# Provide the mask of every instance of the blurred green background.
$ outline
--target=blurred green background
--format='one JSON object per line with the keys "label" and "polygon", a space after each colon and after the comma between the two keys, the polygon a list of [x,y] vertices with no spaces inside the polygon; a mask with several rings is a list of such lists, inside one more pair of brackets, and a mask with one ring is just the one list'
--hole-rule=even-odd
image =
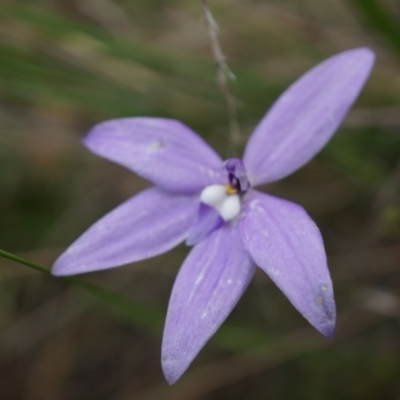
{"label": "blurred green background", "polygon": [[[239,104],[239,122],[246,137],[280,92],[310,67],[341,50],[367,45],[377,52],[377,64],[365,89],[335,138],[312,162],[291,177],[266,188],[270,193],[301,203],[321,228],[326,244],[338,308],[338,332],[333,340],[324,339],[302,318],[263,273],[258,274],[233,313],[176,386],[168,387],[160,369],[160,352],[163,321],[173,279],[188,250],[184,245],[162,256],[133,265],[82,277],[110,291],[93,296],[82,288],[4,259],[0,259],[0,399],[9,400],[113,400],[268,399],[400,399],[400,3],[396,0],[214,0],[209,4],[221,28],[220,41],[236,78],[231,87]],[[122,168],[92,155],[81,146],[80,139],[91,126],[109,118],[144,115],[170,117],[184,121],[226,156],[228,123],[224,101],[216,82],[216,69],[199,0],[2,0],[0,7],[0,247],[50,267],[56,256],[96,219],[149,184]]]}

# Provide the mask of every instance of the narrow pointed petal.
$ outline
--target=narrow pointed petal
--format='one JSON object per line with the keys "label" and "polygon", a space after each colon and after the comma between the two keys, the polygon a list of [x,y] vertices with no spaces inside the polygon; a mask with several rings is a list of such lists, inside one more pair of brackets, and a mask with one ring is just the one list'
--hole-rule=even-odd
{"label": "narrow pointed petal", "polygon": [[198,205],[198,200],[196,196],[172,195],[157,188],[150,188],[140,193],[122,204],[95,223],[62,254],[53,266],[52,273],[60,276],[78,274],[120,266],[128,263],[145,259],[166,252],[186,239],[189,229],[195,218]]}
{"label": "narrow pointed petal", "polygon": [[200,203],[197,219],[190,229],[186,243],[188,246],[194,245],[206,238],[209,234],[222,225],[224,221],[221,217],[217,210],[205,204]]}
{"label": "narrow pointed petal", "polygon": [[139,175],[165,190],[180,193],[195,193],[200,191],[206,186],[216,182],[215,175],[219,173],[222,166],[222,160],[194,131],[178,121],[160,118],[153,118],[140,117],[136,118],[126,118],[107,121],[96,126],[90,131],[84,140],[84,144],[93,152],[130,169]]}
{"label": "narrow pointed petal", "polygon": [[164,332],[162,348],[162,367],[167,380],[171,385],[182,375],[205,344],[224,321],[239,300],[254,274],[255,266],[244,249],[236,226],[228,223],[214,232],[192,249],[181,268],[174,284],[169,304]]}
{"label": "narrow pointed petal", "polygon": [[278,180],[292,173],[309,161],[312,157],[322,149],[335,132],[358,96],[370,73],[374,62],[375,55],[369,48],[359,48],[343,52],[326,60],[309,71],[284,92],[261,121],[250,138],[244,156],[244,163],[250,180],[253,186]]}
{"label": "narrow pointed petal", "polygon": [[336,312],[332,284],[329,272],[322,238],[318,228],[301,206],[296,204],[261,193],[253,190],[246,198],[240,222],[240,232],[245,247],[256,264],[263,269],[288,298],[301,314],[317,329],[324,335],[329,337],[333,336],[335,326]]}

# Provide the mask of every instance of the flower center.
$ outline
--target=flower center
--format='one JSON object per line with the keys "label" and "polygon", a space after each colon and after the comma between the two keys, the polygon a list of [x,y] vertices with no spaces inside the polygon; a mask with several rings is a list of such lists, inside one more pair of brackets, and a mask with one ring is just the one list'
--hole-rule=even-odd
{"label": "flower center", "polygon": [[239,191],[237,189],[229,184],[227,184],[226,186],[225,184],[225,189],[227,194],[230,195],[235,194]]}
{"label": "flower center", "polygon": [[234,158],[224,162],[223,168],[227,175],[228,184],[222,185],[217,184],[206,187],[201,193],[200,198],[201,202],[217,210],[224,221],[229,221],[239,215],[241,208],[241,197],[250,187],[250,186],[242,160]]}

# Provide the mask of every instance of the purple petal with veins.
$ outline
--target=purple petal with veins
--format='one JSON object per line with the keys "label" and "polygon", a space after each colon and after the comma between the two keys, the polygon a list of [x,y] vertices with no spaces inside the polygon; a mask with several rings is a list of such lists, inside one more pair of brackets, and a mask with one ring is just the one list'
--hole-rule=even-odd
{"label": "purple petal with veins", "polygon": [[174,383],[184,372],[201,349],[228,316],[244,292],[255,272],[255,266],[243,247],[236,224],[228,223],[211,233],[208,237],[193,248],[183,264],[175,281],[170,299],[164,331],[162,347],[162,365],[165,376],[170,384]]}
{"label": "purple petal with veins", "polygon": [[248,141],[243,160],[249,176],[250,182],[254,186],[282,179],[295,171],[306,163],[317,153],[321,150],[335,132],[359,94],[372,69],[375,57],[373,52],[366,48],[358,48],[341,53],[326,60],[309,71],[284,92],[264,117],[256,128]]}
{"label": "purple petal with veins", "polygon": [[84,144],[93,152],[128,168],[144,178],[149,180],[159,187],[171,192],[188,194],[200,192],[205,186],[220,181],[219,172],[221,168],[222,161],[215,151],[210,147],[194,132],[179,121],[157,118],[135,117],[137,118],[124,118],[104,122],[94,127],[84,139]]}
{"label": "purple petal with veins", "polygon": [[321,235],[317,227],[301,206],[288,201],[264,194],[258,191],[252,190],[246,197],[243,211],[240,222],[240,230],[244,246],[256,264],[263,269],[304,317],[316,328],[326,336],[331,337],[334,333],[336,314],[332,283],[327,265],[327,260]]}
{"label": "purple petal with veins", "polygon": [[157,188],[151,188],[141,192],[119,206],[95,223],[60,256],[54,265],[52,271],[53,275],[72,275],[110,268],[145,259],[166,252],[186,239],[189,230],[194,221],[198,203],[197,196],[174,195]]}

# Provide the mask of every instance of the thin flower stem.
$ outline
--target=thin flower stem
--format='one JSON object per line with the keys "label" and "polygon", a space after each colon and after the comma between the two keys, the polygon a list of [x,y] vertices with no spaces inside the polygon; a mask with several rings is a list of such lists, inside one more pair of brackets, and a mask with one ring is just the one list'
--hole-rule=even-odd
{"label": "thin flower stem", "polygon": [[207,26],[211,44],[212,51],[217,65],[217,80],[221,91],[224,97],[227,109],[229,124],[229,141],[231,154],[229,156],[237,155],[237,153],[241,143],[241,135],[237,115],[236,100],[229,85],[229,81],[235,78],[226,61],[226,58],[222,51],[218,38],[219,27],[214,18],[208,5],[208,0],[202,0],[203,6],[203,10]]}
{"label": "thin flower stem", "polygon": [[39,272],[46,273],[44,274],[50,275],[50,270],[47,268],[38,264],[22,258],[18,256],[0,249],[0,257],[8,259],[27,266],[34,269]]}
{"label": "thin flower stem", "polygon": [[[74,285],[79,287],[88,293],[107,304],[112,305],[125,314],[128,314],[133,321],[146,326],[150,329],[158,328],[162,320],[162,316],[158,312],[131,301],[124,297],[92,283],[75,277],[59,277],[56,279],[61,279]],[[49,269],[41,265],[0,249],[0,257],[8,259],[29,267],[39,272],[49,275],[52,275]]]}

